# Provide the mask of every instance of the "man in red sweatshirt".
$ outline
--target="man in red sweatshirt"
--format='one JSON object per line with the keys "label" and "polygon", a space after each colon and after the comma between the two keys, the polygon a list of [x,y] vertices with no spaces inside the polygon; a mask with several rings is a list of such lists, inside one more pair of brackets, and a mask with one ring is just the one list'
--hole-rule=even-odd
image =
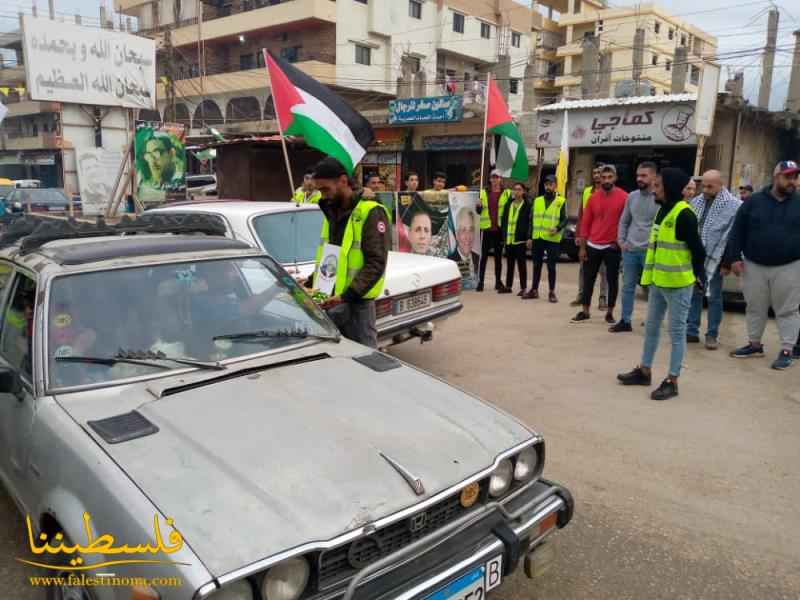
{"label": "man in red sweatshirt", "polygon": [[619,222],[624,209],[627,193],[615,185],[617,177],[614,165],[605,165],[601,172],[601,189],[592,194],[585,209],[580,223],[578,236],[581,240],[579,257],[584,266],[582,309],[571,321],[575,323],[584,322],[590,318],[590,309],[595,282],[601,265],[605,265],[608,287],[608,308],[605,319],[610,324],[614,323],[613,312],[618,293],[618,285],[621,251],[617,243],[617,235]]}

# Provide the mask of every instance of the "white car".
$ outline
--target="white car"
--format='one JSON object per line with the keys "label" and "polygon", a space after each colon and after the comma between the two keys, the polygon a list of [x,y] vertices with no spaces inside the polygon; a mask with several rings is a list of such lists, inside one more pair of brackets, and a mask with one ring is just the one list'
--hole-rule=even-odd
{"label": "white car", "polygon": [[192,198],[198,196],[217,196],[217,179],[215,174],[203,174],[201,175],[187,175],[186,180],[188,198]]}
{"label": "white car", "polygon": [[[415,338],[424,342],[433,339],[434,323],[460,311],[461,275],[455,262],[445,259],[390,251],[383,295],[376,300],[377,326],[380,347],[385,347]],[[286,202],[218,201],[176,203],[147,212],[192,213],[219,215],[225,221],[229,236],[265,250],[294,277],[307,277],[313,274],[323,215],[317,205]]]}

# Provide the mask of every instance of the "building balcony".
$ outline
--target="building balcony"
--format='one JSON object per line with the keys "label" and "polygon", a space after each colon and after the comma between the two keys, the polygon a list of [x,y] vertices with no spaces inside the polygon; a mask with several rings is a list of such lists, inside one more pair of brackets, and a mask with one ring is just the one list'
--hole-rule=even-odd
{"label": "building balcony", "polygon": [[[177,100],[183,97],[210,96],[223,93],[228,95],[257,90],[262,91],[270,84],[264,67],[245,70],[232,70],[228,72],[208,74],[203,78],[202,87],[199,77],[175,80],[175,93]],[[299,69],[315,79],[331,84],[336,80],[336,65],[331,63],[317,60],[308,60],[292,63]],[[157,85],[157,98],[162,101],[166,96],[164,85],[159,81]]]}
{"label": "building balcony", "polygon": [[[242,6],[254,8],[233,14],[227,14],[230,7],[223,6],[218,16],[209,18],[206,14],[201,29],[203,41],[234,39],[246,34],[274,30],[301,29],[309,25],[323,23],[336,24],[336,3],[329,0],[291,0],[274,5],[259,7],[253,2],[243,2]],[[172,43],[176,46],[196,44],[198,40],[198,25],[177,28],[172,33]]]}
{"label": "building balcony", "polygon": [[0,85],[5,86],[11,86],[24,85],[26,80],[25,69],[24,65],[15,65],[13,66],[0,66]]}
{"label": "building balcony", "polygon": [[7,105],[8,111],[7,118],[19,117],[24,116],[47,113],[56,113],[60,111],[61,107],[60,103],[56,102],[42,101],[23,100],[18,102],[11,102]]}
{"label": "building balcony", "polygon": [[143,6],[152,3],[152,0],[114,0],[114,8],[115,12],[124,14],[130,16],[138,16],[139,9]]}
{"label": "building balcony", "polygon": [[580,42],[575,42],[558,47],[556,51],[556,56],[559,57],[575,56],[583,54],[583,49],[582,42],[578,41]]}
{"label": "building balcony", "polygon": [[15,151],[38,150],[46,149],[51,150],[61,148],[61,137],[54,133],[40,133],[36,135],[24,135],[17,131],[9,131],[2,135],[3,149],[9,151]]}
{"label": "building balcony", "polygon": [[563,75],[555,78],[555,87],[561,87],[580,86],[582,81],[582,75]]}

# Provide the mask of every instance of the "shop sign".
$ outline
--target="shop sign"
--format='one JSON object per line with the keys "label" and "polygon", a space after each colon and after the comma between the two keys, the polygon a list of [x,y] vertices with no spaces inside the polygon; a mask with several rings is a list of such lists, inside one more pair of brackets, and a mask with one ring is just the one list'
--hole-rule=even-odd
{"label": "shop sign", "polygon": [[455,122],[463,120],[463,95],[449,95],[447,96],[413,98],[393,100],[389,104],[389,124],[412,123],[428,123]]}
{"label": "shop sign", "polygon": [[[589,109],[574,109],[568,111],[569,147],[650,146],[694,146],[697,142],[694,127],[695,103],[689,102],[645,105],[626,105]],[[564,111],[539,111],[537,117],[537,147],[561,147]]]}
{"label": "shop sign", "polygon": [[452,136],[428,136],[423,139],[423,145],[426,150],[435,150],[439,151],[452,150],[480,150],[483,139],[483,135],[462,135],[460,136],[454,135]]}

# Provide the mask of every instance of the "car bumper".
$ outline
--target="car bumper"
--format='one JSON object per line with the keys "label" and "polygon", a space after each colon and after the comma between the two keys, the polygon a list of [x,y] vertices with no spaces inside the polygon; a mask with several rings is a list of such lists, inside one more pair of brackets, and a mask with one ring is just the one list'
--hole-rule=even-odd
{"label": "car bumper", "polygon": [[526,562],[526,574],[533,575],[536,552],[544,547],[543,541],[554,531],[563,527],[571,520],[574,509],[574,502],[568,490],[547,480],[538,480],[502,504],[492,503],[483,506],[416,542],[360,571],[350,582],[346,590],[336,590],[314,596],[315,600],[389,600],[422,600],[494,558],[502,556],[502,571],[503,579],[515,571],[521,560]]}
{"label": "car bumper", "polygon": [[[378,319],[377,325],[379,344],[383,347],[403,342],[414,337],[420,337],[424,341],[428,341],[432,335],[433,328],[431,322],[444,319],[459,312],[463,307],[460,301],[453,303],[449,303],[443,306],[438,306],[418,313],[414,313],[401,318],[394,318]],[[430,332],[429,336],[424,334]]]}

